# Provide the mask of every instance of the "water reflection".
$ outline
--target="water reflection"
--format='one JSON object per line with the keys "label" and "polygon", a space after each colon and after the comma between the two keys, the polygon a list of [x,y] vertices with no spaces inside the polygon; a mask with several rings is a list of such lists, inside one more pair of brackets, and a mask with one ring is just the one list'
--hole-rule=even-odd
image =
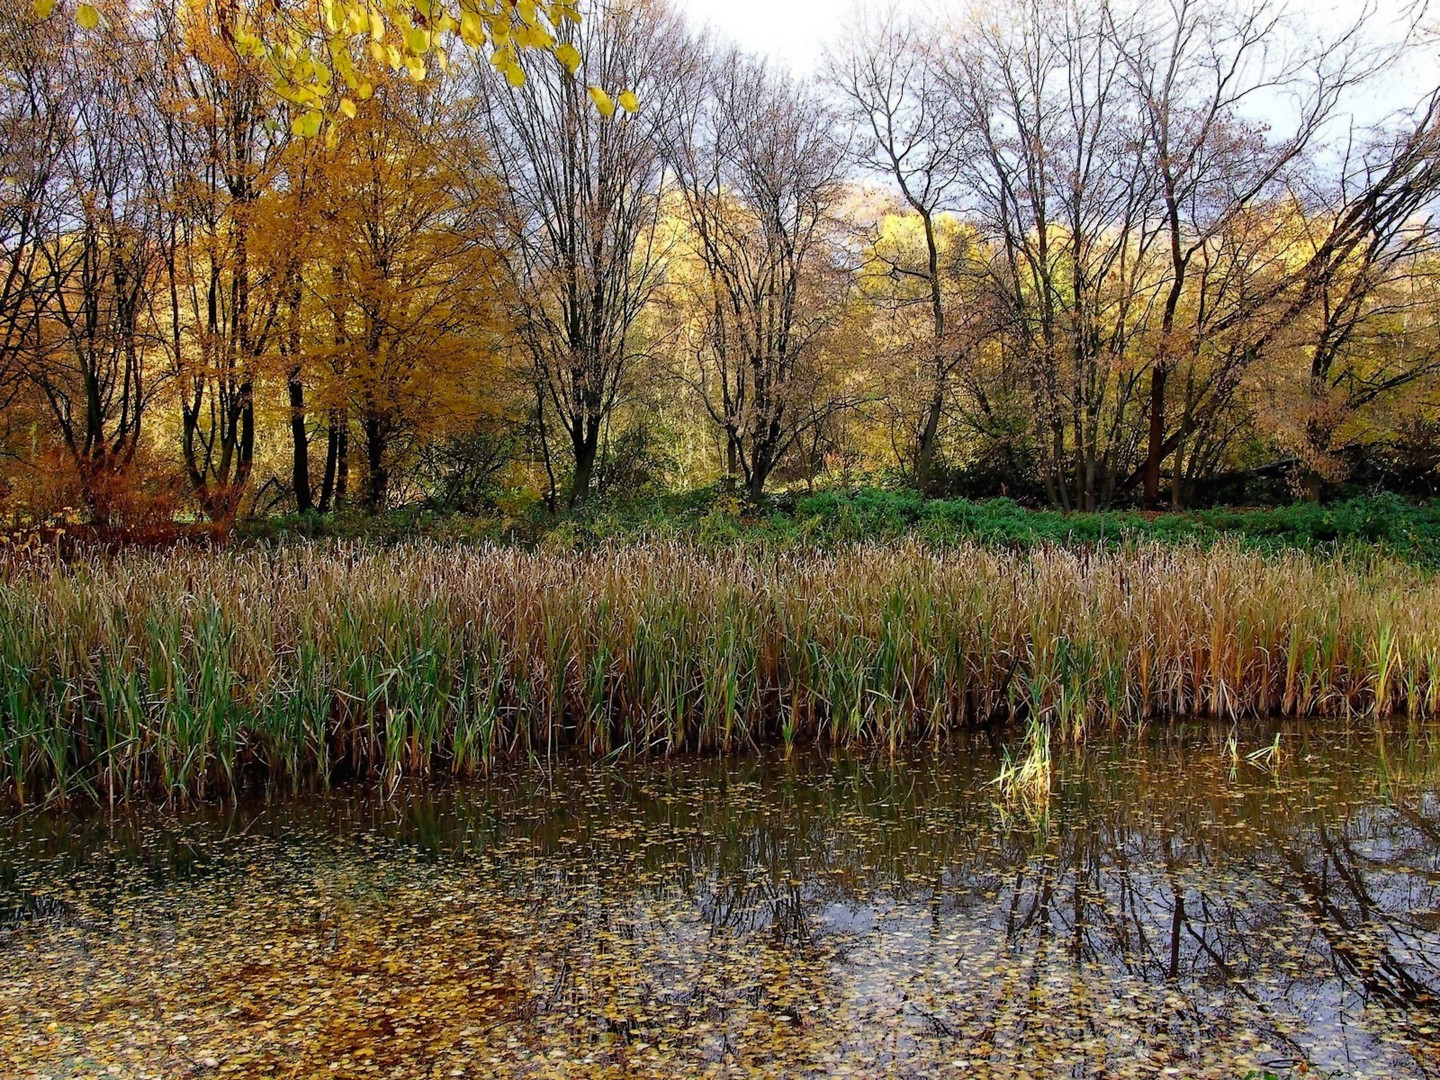
{"label": "water reflection", "polygon": [[1226,730],[1176,726],[1145,740],[1062,757],[1059,794],[1042,813],[994,805],[990,749],[952,747],[908,761],[818,754],[600,769],[571,764],[473,785],[408,789],[389,802],[346,792],[174,816],[23,816],[0,839],[0,1059],[20,1062],[19,1075],[66,1075],[115,1065],[122,1075],[290,1074],[515,1075],[1207,1076],[1237,1080],[1251,1069],[1440,1078],[1440,753],[1430,732],[1296,729],[1284,733],[1282,759],[1268,771],[1225,755]]}

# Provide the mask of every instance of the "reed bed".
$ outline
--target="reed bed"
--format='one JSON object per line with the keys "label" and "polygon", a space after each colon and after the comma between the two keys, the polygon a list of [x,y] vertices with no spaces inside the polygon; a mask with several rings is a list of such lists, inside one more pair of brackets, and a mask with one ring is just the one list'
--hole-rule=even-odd
{"label": "reed bed", "polygon": [[597,755],[647,755],[809,739],[897,748],[1019,714],[1067,739],[1168,715],[1435,713],[1440,707],[1440,580],[1397,562],[1261,555],[1234,548],[1134,547],[1102,554],[1048,547],[1013,554],[976,546],[862,545],[830,553],[736,551],[710,555],[684,545],[649,544],[576,554],[414,543],[391,549],[339,543],[230,551],[129,552],[86,560],[16,559],[0,565],[0,780],[18,800],[224,797],[254,783],[323,784],[345,774],[390,781],[403,775],[480,772],[507,758],[578,747]]}

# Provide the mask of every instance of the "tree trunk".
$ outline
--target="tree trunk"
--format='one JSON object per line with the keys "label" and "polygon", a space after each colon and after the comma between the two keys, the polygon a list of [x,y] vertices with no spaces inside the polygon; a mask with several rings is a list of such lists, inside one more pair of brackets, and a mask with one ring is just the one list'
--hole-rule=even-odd
{"label": "tree trunk", "polygon": [[756,467],[752,470],[747,483],[747,496],[750,502],[758,504],[763,498],[766,481],[768,477],[769,468],[760,466],[757,462]]}
{"label": "tree trunk", "polygon": [[572,430],[572,447],[574,455],[574,469],[568,505],[572,508],[580,505],[589,498],[598,448],[599,425],[595,424],[587,424],[583,431],[578,435]]}
{"label": "tree trunk", "polygon": [[290,373],[288,383],[293,457],[292,472],[292,481],[297,512],[306,513],[314,508],[309,469],[309,452],[304,399],[304,387],[298,364]]}
{"label": "tree trunk", "polygon": [[1164,456],[1164,418],[1166,387],[1168,372],[1163,364],[1157,363],[1151,370],[1148,441],[1143,484],[1143,505],[1152,510],[1159,505],[1161,468]]}
{"label": "tree trunk", "polygon": [[939,423],[943,407],[943,395],[941,387],[937,387],[937,391],[930,403],[918,447],[915,476],[917,489],[924,495],[932,495],[934,462]]}
{"label": "tree trunk", "polygon": [[384,507],[388,484],[388,469],[384,460],[388,447],[388,425],[383,418],[373,413],[368,413],[364,421],[367,474],[364,504],[367,514],[379,513]]}
{"label": "tree trunk", "polygon": [[318,510],[323,514],[339,509],[346,499],[348,484],[348,412],[343,409],[331,409],[328,417],[326,462]]}
{"label": "tree trunk", "polygon": [[928,282],[931,295],[932,325],[935,373],[935,386],[917,450],[916,473],[917,488],[924,496],[931,493],[933,466],[945,392],[946,368],[943,351],[945,346],[945,318],[940,278],[938,241],[935,233],[933,215],[928,208],[922,208],[912,202],[921,211],[927,247]]}

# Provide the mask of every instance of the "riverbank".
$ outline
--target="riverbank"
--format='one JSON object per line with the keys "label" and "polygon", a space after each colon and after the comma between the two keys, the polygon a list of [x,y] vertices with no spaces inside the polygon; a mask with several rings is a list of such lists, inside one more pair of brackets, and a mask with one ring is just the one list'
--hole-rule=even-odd
{"label": "riverbank", "polygon": [[320,786],[347,776],[390,782],[401,776],[483,772],[503,760],[577,749],[589,755],[624,757],[808,742],[907,748],[1028,715],[1064,739],[1175,715],[1432,715],[1440,709],[1440,580],[1394,560],[1258,553],[1235,546],[1132,545],[1106,551],[1040,546],[1016,552],[978,545],[870,544],[830,551],[703,550],[674,542],[560,552],[417,541],[394,546],[335,542],[228,550],[133,551],[85,560],[13,559],[0,567],[0,782],[18,801],[222,798],[256,785]]}

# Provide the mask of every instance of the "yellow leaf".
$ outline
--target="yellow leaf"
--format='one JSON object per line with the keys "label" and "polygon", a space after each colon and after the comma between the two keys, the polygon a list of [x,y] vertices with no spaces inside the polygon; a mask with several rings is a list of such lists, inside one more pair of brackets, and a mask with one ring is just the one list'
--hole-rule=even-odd
{"label": "yellow leaf", "polygon": [[460,23],[460,36],[465,43],[472,48],[477,48],[484,42],[484,36],[481,21],[475,13],[467,11],[462,11]]}
{"label": "yellow leaf", "polygon": [[78,7],[76,13],[76,20],[83,29],[93,29],[98,26],[100,19],[99,13],[96,8],[87,3],[81,3]]}
{"label": "yellow leaf", "polygon": [[384,35],[384,23],[380,14],[376,11],[372,10],[369,15],[370,33],[372,40],[377,41],[381,40]]}
{"label": "yellow leaf", "polygon": [[581,54],[573,45],[566,43],[556,48],[555,55],[567,71],[573,74],[579,67],[582,59]]}
{"label": "yellow leaf", "polygon": [[323,114],[317,110],[311,110],[292,120],[292,132],[302,138],[311,138],[319,132],[323,121]]}
{"label": "yellow leaf", "polygon": [[627,112],[632,114],[637,112],[641,106],[638,98],[633,91],[625,90],[618,95],[617,99],[618,105]]}
{"label": "yellow leaf", "polygon": [[587,92],[598,111],[605,117],[611,117],[615,110],[615,105],[609,94],[597,86],[589,86]]}
{"label": "yellow leaf", "polygon": [[417,57],[407,57],[404,62],[411,79],[416,82],[421,82],[425,79],[426,73],[426,68],[423,60]]}
{"label": "yellow leaf", "polygon": [[373,86],[369,80],[361,80],[356,88],[356,96],[361,100],[369,100],[373,93]]}
{"label": "yellow leaf", "polygon": [[423,29],[416,27],[409,30],[405,36],[405,43],[410,52],[418,56],[423,54],[429,49],[429,36]]}
{"label": "yellow leaf", "polygon": [[340,101],[339,106],[339,110],[346,118],[353,119],[356,115],[357,109],[354,101],[348,97],[344,97]]}
{"label": "yellow leaf", "polygon": [[516,64],[511,64],[506,68],[505,73],[507,82],[513,87],[517,88],[523,86],[526,81],[526,76],[524,71]]}
{"label": "yellow leaf", "polygon": [[33,7],[34,13],[38,18],[43,19],[49,17],[55,5],[55,0],[35,0]]}

